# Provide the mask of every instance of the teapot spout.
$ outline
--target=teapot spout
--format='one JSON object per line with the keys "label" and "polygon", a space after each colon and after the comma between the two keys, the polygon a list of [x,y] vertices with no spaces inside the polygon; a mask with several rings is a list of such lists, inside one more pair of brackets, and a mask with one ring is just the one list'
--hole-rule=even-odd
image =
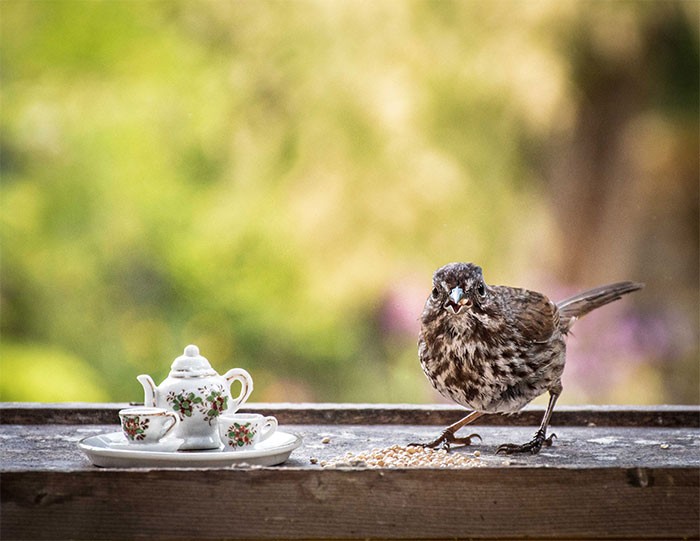
{"label": "teapot spout", "polygon": [[156,407],[156,387],[155,383],[152,378],[148,375],[142,375],[137,376],[137,380],[141,383],[144,389],[145,396],[144,401],[144,405],[150,407]]}

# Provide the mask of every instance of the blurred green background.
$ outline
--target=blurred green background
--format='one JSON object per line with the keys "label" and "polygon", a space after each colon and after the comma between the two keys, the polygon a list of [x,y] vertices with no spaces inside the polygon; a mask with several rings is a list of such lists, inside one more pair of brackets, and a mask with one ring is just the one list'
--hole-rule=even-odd
{"label": "blurred green background", "polygon": [[159,382],[186,345],[194,342],[220,373],[234,366],[246,367],[256,380],[252,401],[434,402],[440,400],[425,380],[416,357],[417,322],[436,267],[458,260],[480,263],[488,281],[542,290],[556,300],[584,288],[624,279],[645,281],[645,289],[578,322],[571,337],[562,403],[698,403],[698,183],[699,169],[698,26],[700,2],[514,1],[128,1],[4,0],[0,5],[1,298],[0,401],[124,401],[144,399],[135,375],[148,372]]}

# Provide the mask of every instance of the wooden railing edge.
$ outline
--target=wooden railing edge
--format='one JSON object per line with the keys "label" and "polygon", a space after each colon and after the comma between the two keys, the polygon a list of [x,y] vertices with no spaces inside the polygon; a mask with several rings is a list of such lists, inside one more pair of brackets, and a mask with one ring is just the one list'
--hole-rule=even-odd
{"label": "wooden railing edge", "polygon": [[[366,425],[389,424],[422,425],[443,425],[452,423],[464,415],[466,410],[456,405],[442,404],[287,403],[247,403],[240,411],[253,411],[276,416],[282,424],[311,424]],[[585,405],[581,406],[561,406],[556,409],[551,424],[555,426],[595,426],[700,427],[700,405],[654,405],[650,406],[622,405]],[[0,402],[0,424],[118,424],[118,411],[131,404],[123,403],[80,403]],[[528,406],[520,412],[512,415],[490,415],[480,418],[476,424],[487,426],[539,426],[544,409],[538,406]]]}

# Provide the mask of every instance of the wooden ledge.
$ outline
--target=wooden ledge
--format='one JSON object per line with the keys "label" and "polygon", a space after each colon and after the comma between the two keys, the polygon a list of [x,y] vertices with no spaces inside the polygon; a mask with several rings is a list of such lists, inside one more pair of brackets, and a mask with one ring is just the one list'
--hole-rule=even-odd
{"label": "wooden ledge", "polygon": [[[466,410],[458,406],[443,404],[419,405],[405,404],[289,403],[248,403],[239,411],[246,412],[253,411],[276,416],[282,424],[380,425],[385,424],[441,425],[451,424],[466,414]],[[672,405],[649,406],[561,406],[556,408],[552,420],[552,426],[595,426],[700,427],[700,406]],[[103,424],[118,423],[118,410],[134,404],[122,403],[50,403],[6,402],[0,404],[0,424],[21,424],[25,425],[42,424]],[[544,412],[544,407],[528,406],[518,413],[510,415],[487,415],[477,420],[476,426],[539,426]]]}
{"label": "wooden ledge", "polygon": [[489,416],[474,429],[484,439],[473,446],[452,449],[478,464],[467,468],[373,468],[341,458],[369,450],[433,439],[443,427],[461,417],[465,410],[450,406],[331,404],[248,404],[246,409],[276,415],[283,429],[301,435],[303,443],[284,465],[273,467],[130,469],[103,469],[94,467],[75,445],[82,437],[118,430],[117,411],[127,404],[0,404],[0,483],[2,539],[191,539],[393,539],[404,538],[527,539],[700,539],[700,407],[692,406],[616,407],[559,407],[554,413],[555,444],[536,455],[505,457],[494,453],[500,443],[528,441],[540,421],[543,409],[534,407],[514,416]]}

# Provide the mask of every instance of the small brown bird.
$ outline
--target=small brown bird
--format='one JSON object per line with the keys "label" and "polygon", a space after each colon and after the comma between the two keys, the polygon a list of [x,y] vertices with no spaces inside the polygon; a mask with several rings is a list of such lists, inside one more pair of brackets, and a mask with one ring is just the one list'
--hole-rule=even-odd
{"label": "small brown bird", "polygon": [[522,445],[508,443],[498,447],[497,452],[514,453],[537,453],[543,445],[551,445],[554,434],[547,437],[547,428],[556,402],[562,391],[561,379],[565,363],[565,338],[575,321],[589,312],[643,287],[642,283],[620,282],[591,289],[555,304],[543,294],[519,288],[487,285],[484,281],[481,268],[470,263],[452,263],[438,269],[433,275],[433,288],[422,313],[419,340],[419,358],[423,370],[433,387],[444,396],[472,410],[467,416],[446,428],[440,436],[430,443],[416,445],[434,448],[441,445],[447,448],[454,443],[469,444],[478,434],[457,438],[455,432],[486,413],[515,413],[544,392],[549,392],[549,402],[540,426],[532,440]]}

